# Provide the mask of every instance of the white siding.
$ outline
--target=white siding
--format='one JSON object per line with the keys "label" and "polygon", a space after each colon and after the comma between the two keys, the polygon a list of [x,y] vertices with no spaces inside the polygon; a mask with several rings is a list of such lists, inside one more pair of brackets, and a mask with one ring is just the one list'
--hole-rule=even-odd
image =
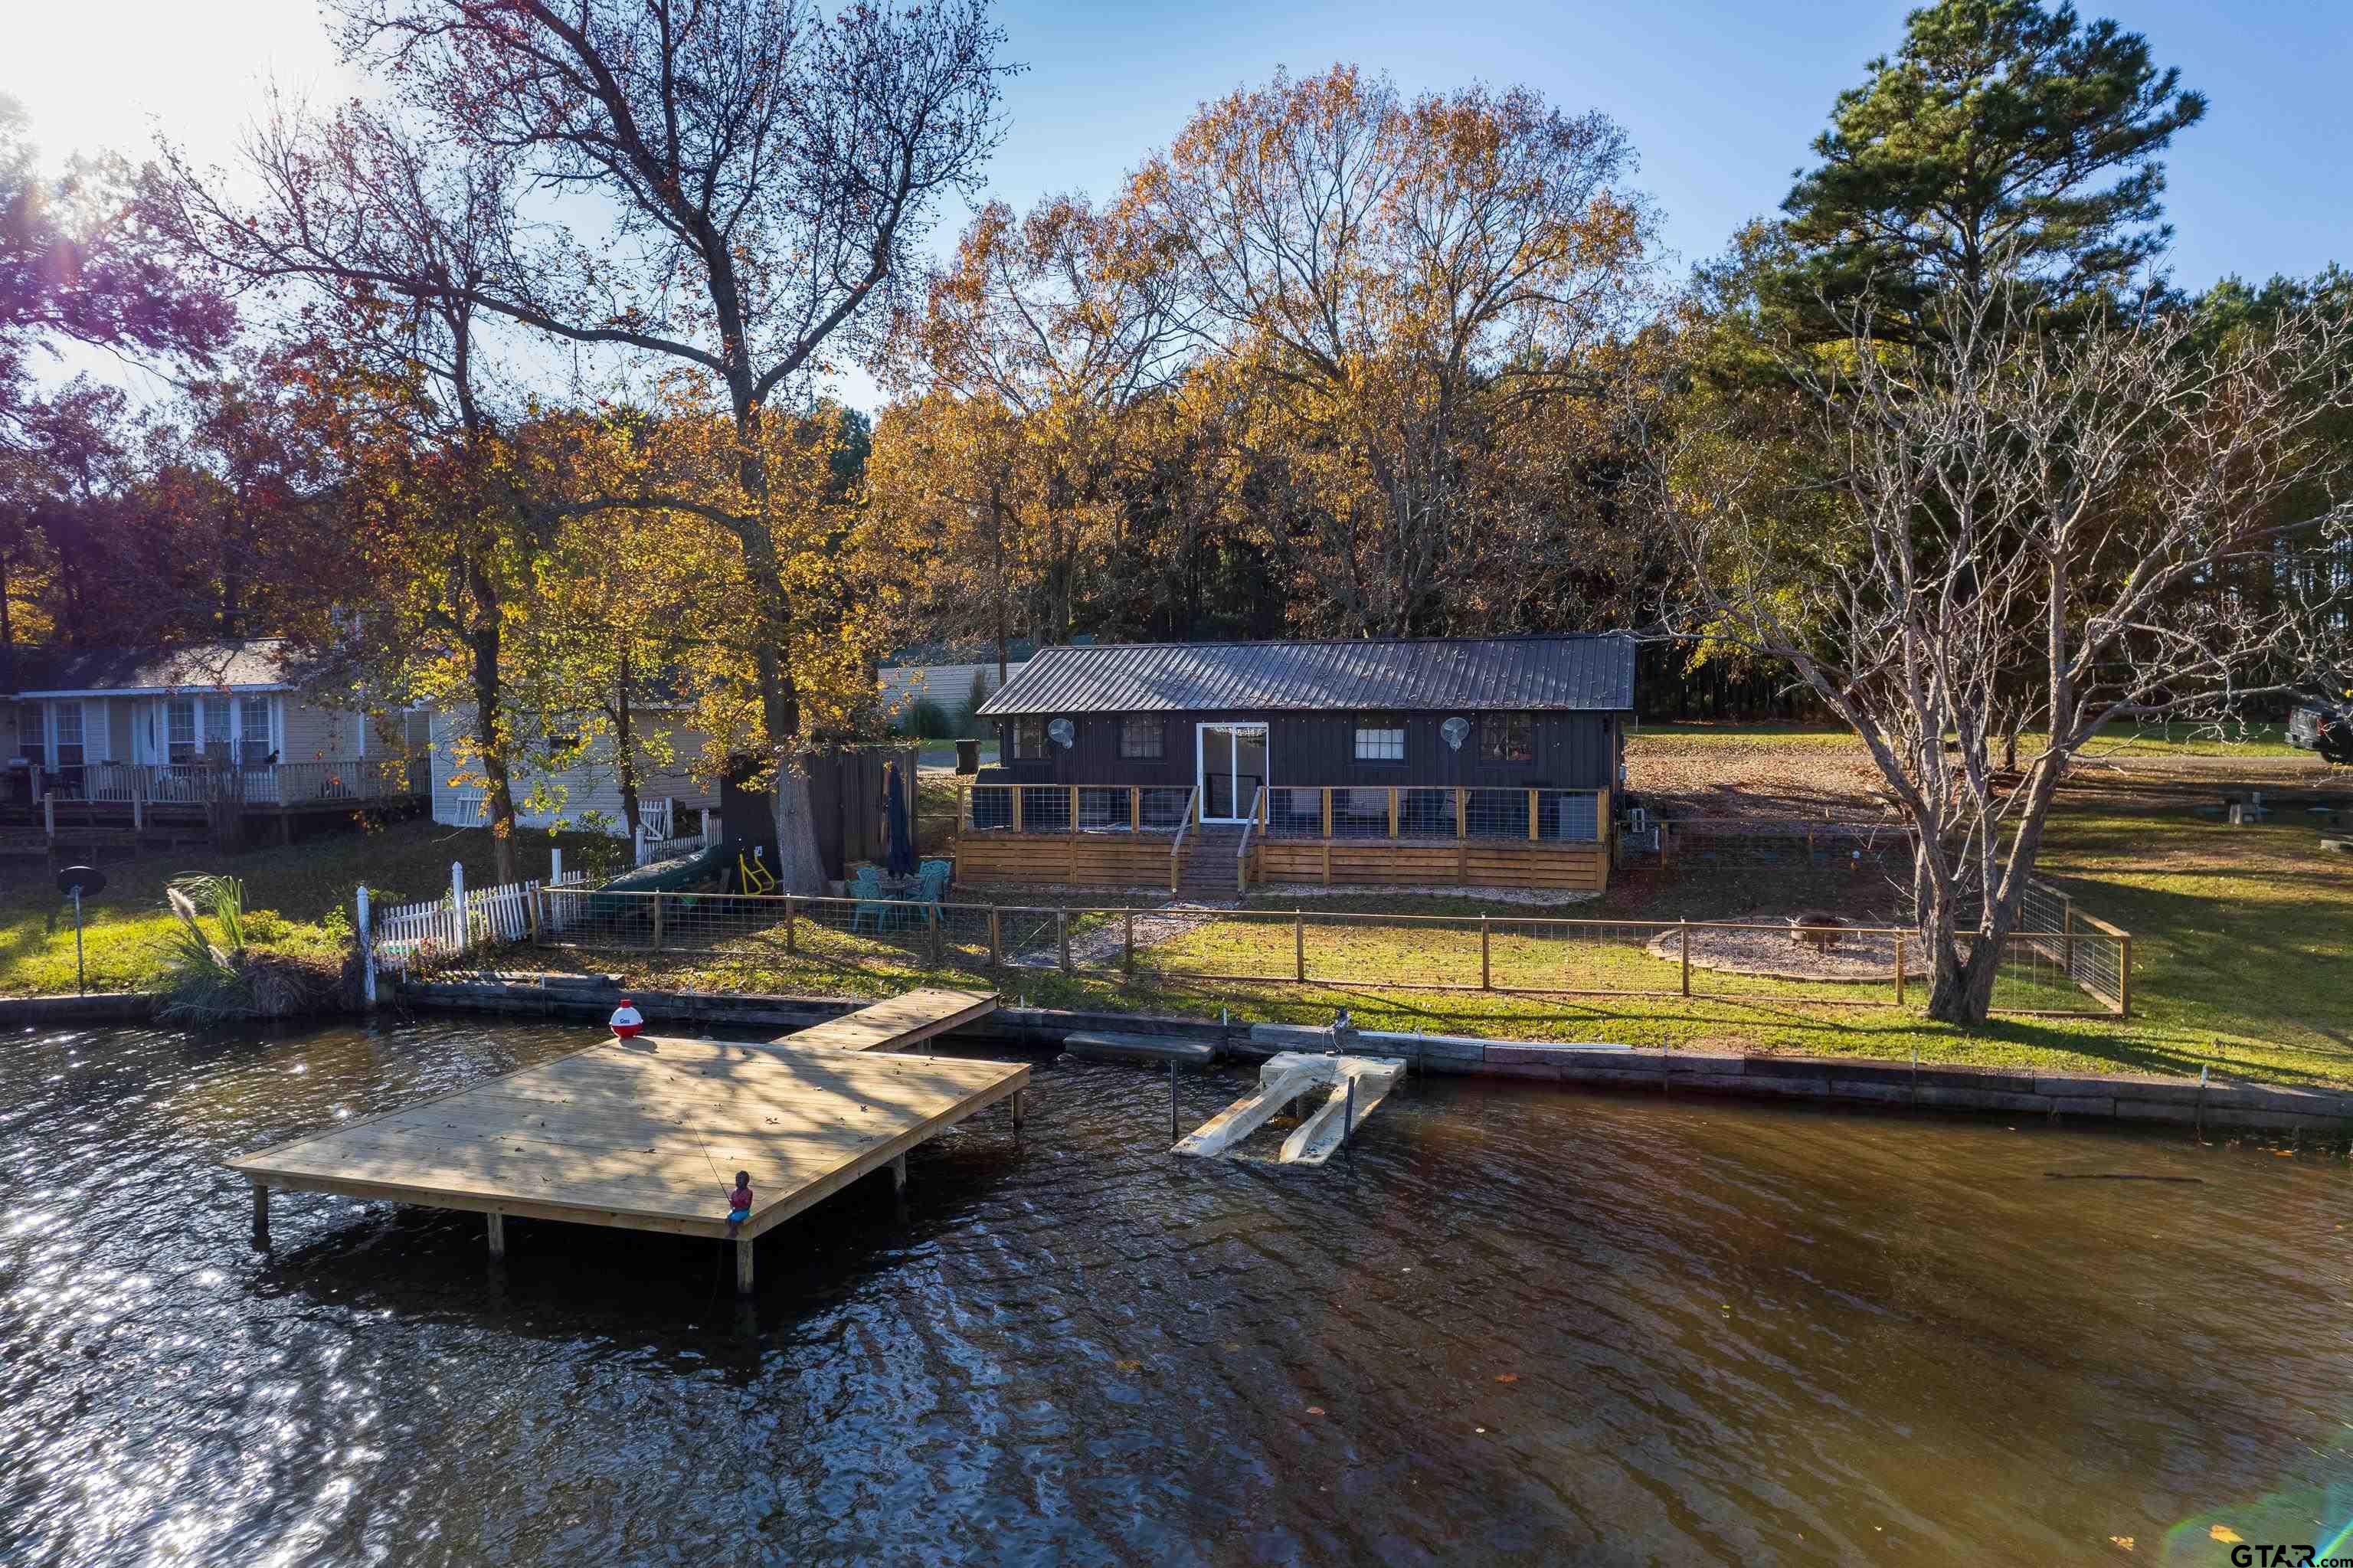
{"label": "white siding", "polygon": [[[560,794],[556,811],[533,811],[522,806],[541,778],[520,770],[511,783],[519,806],[518,821],[526,827],[547,828],[559,817],[573,823],[590,810],[601,811],[613,821],[616,832],[624,832],[624,809],[607,737],[601,757],[548,778],[551,792]],[[482,796],[478,762],[470,757],[463,765],[458,760],[468,727],[462,719],[446,710],[434,712],[430,719],[432,813],[436,822],[464,826],[460,802]],[[706,737],[698,730],[683,729],[670,733],[673,765],[657,770],[640,747],[640,800],[673,799],[681,808],[717,808],[717,792],[699,785],[687,771],[699,756]],[[659,721],[649,720],[648,729],[667,730]]]}

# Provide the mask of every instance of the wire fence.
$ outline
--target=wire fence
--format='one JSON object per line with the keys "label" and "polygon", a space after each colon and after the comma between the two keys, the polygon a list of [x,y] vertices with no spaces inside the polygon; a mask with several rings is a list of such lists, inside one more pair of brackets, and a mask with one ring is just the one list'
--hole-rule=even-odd
{"label": "wire fence", "polygon": [[1029,833],[1099,832],[1176,833],[1186,824],[1193,790],[1186,786],[993,785],[964,785],[958,824],[965,832],[1017,832]]}
{"label": "wire fence", "polygon": [[[1366,989],[1451,990],[1901,1008],[1925,999],[1930,968],[1916,933],[1889,926],[1571,919],[1500,916],[1426,916],[1252,909],[1064,907],[537,886],[536,939],[616,959],[637,954],[701,955],[740,973],[804,987],[822,985],[828,971],[853,970],[906,980],[931,975],[1015,976],[1025,970],[1137,980],[1163,986],[1216,982]],[[2005,940],[1993,991],[1995,1010],[2013,1013],[2111,1016],[2129,1011],[2130,935],[2075,911],[2071,928],[2016,932]]]}

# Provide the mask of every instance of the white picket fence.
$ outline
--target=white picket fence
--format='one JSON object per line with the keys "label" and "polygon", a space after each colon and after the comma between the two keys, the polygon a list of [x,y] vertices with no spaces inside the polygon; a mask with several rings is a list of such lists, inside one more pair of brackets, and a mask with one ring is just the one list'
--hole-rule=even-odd
{"label": "white picket fence", "polygon": [[574,916],[565,901],[543,901],[540,895],[543,887],[582,887],[588,879],[581,873],[564,874],[559,853],[552,865],[550,878],[470,890],[464,885],[462,866],[453,862],[450,891],[438,900],[373,909],[365,888],[359,889],[356,903],[363,951],[368,956],[366,989],[373,1001],[375,975],[389,971],[404,972],[424,961],[444,962],[472,952],[524,941],[543,931],[558,930]]}
{"label": "white picket fence", "polygon": [[[642,867],[659,861],[691,855],[719,844],[722,835],[719,812],[709,809],[701,811],[702,826],[692,833],[670,832],[681,813],[674,808],[674,802],[665,800],[659,819],[641,811],[641,824],[633,841],[633,866]],[[655,831],[658,821],[661,831]]]}

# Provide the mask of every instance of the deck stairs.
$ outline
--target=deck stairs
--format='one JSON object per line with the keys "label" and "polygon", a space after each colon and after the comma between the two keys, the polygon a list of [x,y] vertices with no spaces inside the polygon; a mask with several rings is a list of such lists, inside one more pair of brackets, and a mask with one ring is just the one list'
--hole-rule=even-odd
{"label": "deck stairs", "polygon": [[1183,861],[1175,895],[1179,903],[1231,905],[1237,898],[1236,858],[1245,829],[1240,825],[1199,824],[1187,834],[1181,851]]}

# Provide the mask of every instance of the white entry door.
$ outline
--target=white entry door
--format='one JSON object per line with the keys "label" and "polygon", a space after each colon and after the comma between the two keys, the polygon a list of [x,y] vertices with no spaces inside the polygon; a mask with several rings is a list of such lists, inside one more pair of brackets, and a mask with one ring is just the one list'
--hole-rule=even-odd
{"label": "white entry door", "polygon": [[1201,724],[1197,726],[1197,762],[1202,821],[1236,822],[1247,820],[1259,789],[1268,783],[1268,731],[1265,724]]}

